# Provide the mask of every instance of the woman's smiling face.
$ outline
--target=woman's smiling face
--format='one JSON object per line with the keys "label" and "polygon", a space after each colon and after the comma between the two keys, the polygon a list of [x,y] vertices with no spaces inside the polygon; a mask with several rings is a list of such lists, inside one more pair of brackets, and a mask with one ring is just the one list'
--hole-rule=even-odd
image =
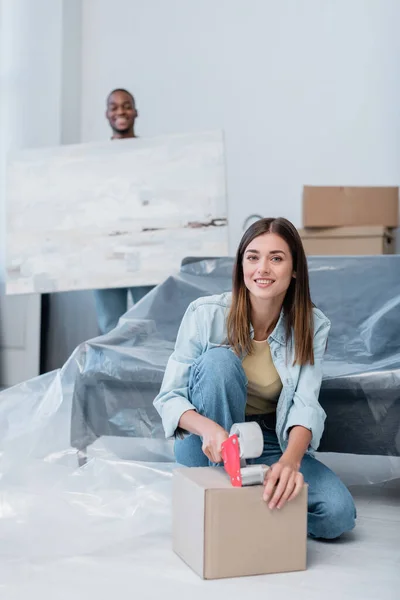
{"label": "woman's smiling face", "polygon": [[288,245],[285,240],[278,235],[273,233],[265,233],[255,238],[246,248],[243,257],[243,272],[244,282],[251,295],[258,299],[269,299],[282,297],[282,303],[290,285],[293,275],[293,259]]}

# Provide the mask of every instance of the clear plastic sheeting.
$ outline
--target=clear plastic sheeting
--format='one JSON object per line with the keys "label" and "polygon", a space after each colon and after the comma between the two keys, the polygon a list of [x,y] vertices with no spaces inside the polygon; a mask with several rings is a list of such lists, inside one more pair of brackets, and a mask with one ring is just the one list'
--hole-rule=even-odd
{"label": "clear plastic sheeting", "polygon": [[[200,296],[230,290],[233,259],[185,260],[179,274],[170,277],[128,312],[114,331],[79,346],[63,368],[0,393],[0,550],[1,554],[0,589],[7,600],[19,597],[12,593],[12,577],[23,577],[29,563],[32,570],[61,559],[67,571],[73,571],[75,557],[90,570],[93,557],[108,564],[106,558],[113,562],[115,573],[129,556],[146,570],[143,554],[153,555],[170,544],[171,477],[174,466],[172,441],[165,439],[160,420],[152,403],[161,383],[165,366],[172,349],[180,321],[189,303]],[[331,318],[332,326],[324,368],[324,379],[320,399],[328,415],[319,457],[336,471],[348,485],[383,482],[400,477],[400,277],[400,256],[379,257],[313,257],[309,261],[313,301]],[[70,598],[66,591],[52,589],[50,580],[48,597]],[[169,566],[173,579],[177,564],[171,556]]]}
{"label": "clear plastic sheeting", "polygon": [[[349,257],[310,258],[311,285],[314,302],[331,318],[332,326],[324,367],[325,371],[320,400],[328,415],[325,431],[319,451],[363,455],[400,456],[400,357],[397,330],[400,314],[400,284],[397,277],[400,257]],[[231,285],[232,259],[187,260],[178,277],[171,277],[129,312],[115,331],[86,345],[77,356],[80,367],[75,381],[72,404],[71,443],[84,456],[88,448],[100,437],[114,435],[136,439],[151,438],[158,458],[159,446],[154,440],[164,440],[161,422],[152,404],[161,383],[166,362],[171,352],[180,322],[188,303],[199,296],[229,290]]]}

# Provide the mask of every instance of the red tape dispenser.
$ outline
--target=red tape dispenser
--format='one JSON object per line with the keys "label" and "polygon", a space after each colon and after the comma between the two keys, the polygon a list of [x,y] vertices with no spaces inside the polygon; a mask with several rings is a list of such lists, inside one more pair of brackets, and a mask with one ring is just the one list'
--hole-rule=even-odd
{"label": "red tape dispenser", "polygon": [[264,483],[265,475],[268,469],[268,465],[246,465],[246,459],[257,458],[262,455],[264,444],[263,433],[257,422],[245,422],[247,423],[235,424],[231,428],[229,438],[221,445],[221,452],[225,470],[230,477],[233,488],[251,485],[260,485]]}

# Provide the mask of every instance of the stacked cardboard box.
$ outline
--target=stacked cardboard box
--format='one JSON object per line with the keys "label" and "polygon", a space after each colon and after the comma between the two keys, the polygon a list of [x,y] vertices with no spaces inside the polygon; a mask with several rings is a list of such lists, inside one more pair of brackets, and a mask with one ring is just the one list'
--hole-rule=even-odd
{"label": "stacked cardboard box", "polygon": [[364,255],[393,254],[395,250],[395,242],[394,229],[398,227],[399,213],[399,187],[327,187],[305,186],[303,192],[303,221],[304,229],[299,230],[307,255]]}

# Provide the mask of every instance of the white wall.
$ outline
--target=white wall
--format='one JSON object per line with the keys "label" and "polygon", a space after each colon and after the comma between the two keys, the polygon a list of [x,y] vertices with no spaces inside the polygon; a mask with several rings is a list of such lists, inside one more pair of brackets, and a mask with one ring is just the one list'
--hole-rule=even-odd
{"label": "white wall", "polygon": [[[60,144],[61,69],[62,0],[0,0],[0,224],[0,257],[4,263],[6,190],[5,179],[7,153],[16,149]],[[41,298],[37,295],[6,297],[0,294],[0,386],[14,385],[39,374]]]}
{"label": "white wall", "polygon": [[398,184],[400,159],[400,84],[398,24],[400,20],[400,1],[392,0],[119,0],[114,10],[108,0],[83,0],[82,140],[87,141],[105,139],[109,134],[104,117],[104,97],[114,87],[126,87],[136,94],[140,113],[137,132],[143,136],[223,127],[226,134],[230,218],[231,222],[231,247],[236,243],[244,220],[252,211],[267,215],[284,215],[301,226],[301,191],[303,183],[328,184]]}
{"label": "white wall", "polygon": [[63,0],[62,7],[62,37],[61,41],[62,55],[61,75],[62,73],[61,90],[61,144],[79,143],[81,135],[81,97],[82,91],[81,87],[82,77],[81,66],[82,68],[82,0]]}

